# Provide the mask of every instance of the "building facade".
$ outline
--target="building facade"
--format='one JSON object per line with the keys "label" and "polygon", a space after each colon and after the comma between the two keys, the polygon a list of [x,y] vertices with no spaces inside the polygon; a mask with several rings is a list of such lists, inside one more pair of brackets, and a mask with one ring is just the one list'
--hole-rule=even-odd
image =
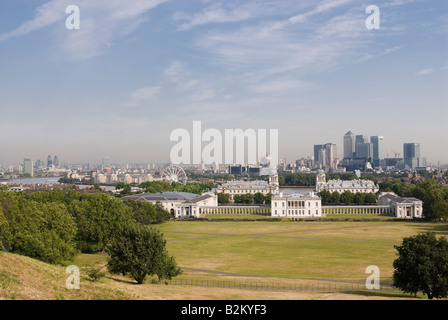
{"label": "building facade", "polygon": [[217,207],[218,203],[217,196],[212,193],[206,193],[201,195],[182,192],[163,192],[159,193],[153,193],[139,194],[122,197],[121,199],[124,200],[130,199],[138,201],[146,201],[155,204],[160,201],[165,210],[169,212],[172,217],[180,218],[184,217],[188,218],[189,217],[198,218],[202,213],[206,211],[205,209],[211,207]]}
{"label": "building facade", "polygon": [[389,206],[390,210],[390,214],[396,216],[394,217],[405,219],[422,218],[423,214],[423,205],[422,201],[416,198],[410,197],[400,197],[392,192],[382,192],[378,197],[378,205],[385,205]]}
{"label": "building facade", "polygon": [[237,195],[251,194],[262,193],[264,196],[270,193],[274,195],[279,189],[278,175],[274,174],[269,177],[269,182],[260,180],[254,181],[239,181],[235,180],[229,181],[217,187],[217,192],[219,193],[230,194],[230,200],[234,202],[234,196]]}
{"label": "building facade", "polygon": [[316,177],[316,192],[320,192],[326,190],[332,193],[336,191],[340,193],[347,191],[354,193],[362,192],[363,193],[375,193],[379,191],[379,186],[372,181],[368,180],[364,180],[358,179],[345,181],[343,180],[332,180],[326,181],[326,175],[322,170],[318,170]]}
{"label": "building facade", "polygon": [[322,210],[321,201],[320,197],[312,192],[307,195],[298,193],[290,194],[286,194],[286,195],[280,192],[275,194],[271,201],[271,216],[275,217],[288,218],[297,218],[318,217],[322,217]]}

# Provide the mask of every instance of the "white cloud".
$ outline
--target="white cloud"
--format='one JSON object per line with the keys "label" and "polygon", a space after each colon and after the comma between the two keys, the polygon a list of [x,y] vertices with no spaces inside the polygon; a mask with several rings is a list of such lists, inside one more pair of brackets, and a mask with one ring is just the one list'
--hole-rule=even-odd
{"label": "white cloud", "polygon": [[216,95],[215,90],[211,86],[211,85],[202,80],[197,79],[192,77],[192,73],[188,70],[184,63],[180,61],[173,61],[164,71],[164,75],[168,82],[174,85],[174,90],[176,93],[176,95],[181,95],[190,101],[201,101],[213,99]]}
{"label": "white cloud", "polygon": [[130,99],[125,105],[125,106],[130,107],[134,107],[139,106],[143,103],[151,100],[155,98],[159,92],[161,88],[160,86],[156,86],[152,87],[151,86],[147,87],[144,87],[136,90],[130,94]]}
{"label": "white cloud", "polygon": [[76,5],[80,8],[81,29],[77,30],[67,30],[64,22],[69,15],[65,13],[66,7],[74,3],[70,0],[50,0],[36,9],[36,13],[34,19],[25,22],[15,29],[7,33],[0,34],[0,41],[4,41],[13,37],[23,36],[51,25],[55,25],[52,30],[54,35],[55,40],[58,44],[60,50],[64,53],[64,57],[70,60],[83,60],[91,58],[102,53],[114,45],[117,39],[133,32],[144,21],[146,12],[169,0],[77,0]]}
{"label": "white cloud", "polygon": [[189,15],[182,13],[176,13],[173,18],[177,21],[184,20],[187,21],[180,25],[178,29],[181,31],[185,31],[190,29],[196,26],[212,23],[217,23],[234,22],[241,21],[249,19],[253,17],[254,8],[249,5],[228,9],[223,7],[223,4],[215,3],[202,11],[193,15]]}
{"label": "white cloud", "polygon": [[435,71],[431,68],[425,68],[427,69],[423,69],[417,72],[417,75],[421,76],[428,75],[434,72]]}

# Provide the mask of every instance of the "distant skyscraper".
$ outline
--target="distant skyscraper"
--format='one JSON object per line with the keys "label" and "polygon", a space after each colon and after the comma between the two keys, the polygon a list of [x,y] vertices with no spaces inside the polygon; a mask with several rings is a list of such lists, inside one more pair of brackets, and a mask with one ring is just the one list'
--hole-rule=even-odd
{"label": "distant skyscraper", "polygon": [[405,167],[406,165],[410,168],[414,168],[418,166],[419,166],[420,150],[420,144],[418,143],[404,143],[403,146],[403,153],[404,163]]}
{"label": "distant skyscraper", "polygon": [[47,160],[47,167],[50,168],[52,167],[53,163],[51,155],[48,155]]}
{"label": "distant skyscraper", "polygon": [[322,168],[326,166],[326,149],[325,145],[321,144],[319,145],[314,145],[314,162],[316,167],[318,168]]}
{"label": "distant skyscraper", "polygon": [[375,166],[379,166],[380,164],[380,160],[384,158],[383,149],[383,140],[384,140],[383,136],[372,136],[370,140],[371,140],[372,148],[372,158],[375,165]]}
{"label": "distant skyscraper", "polygon": [[[355,158],[364,159],[366,159],[366,148],[368,148],[369,147],[363,144],[369,143],[369,140],[367,136],[363,135],[356,135],[355,142]],[[362,144],[362,151],[360,151],[358,150],[359,146],[361,146]]]}
{"label": "distant skyscraper", "polygon": [[356,146],[356,158],[359,159],[363,159],[368,160],[372,158],[372,144],[368,142],[364,143],[358,143]]}
{"label": "distant skyscraper", "polygon": [[56,154],[54,157],[54,159],[53,163],[55,167],[59,167],[59,160]]}
{"label": "distant skyscraper", "polygon": [[30,175],[32,178],[34,174],[33,169],[33,161],[29,158],[24,158],[23,169],[23,173],[26,174]]}
{"label": "distant skyscraper", "polygon": [[350,131],[344,135],[343,142],[344,147],[343,148],[344,152],[343,153],[345,159],[352,159],[355,151],[355,134]]}
{"label": "distant skyscraper", "polygon": [[108,156],[102,159],[102,164],[103,170],[105,167],[109,167],[110,165],[110,159]]}
{"label": "distant skyscraper", "polygon": [[336,144],[331,143],[327,143],[325,146],[326,152],[326,162],[327,166],[333,169],[335,169],[337,166],[337,158],[338,160],[337,148]]}

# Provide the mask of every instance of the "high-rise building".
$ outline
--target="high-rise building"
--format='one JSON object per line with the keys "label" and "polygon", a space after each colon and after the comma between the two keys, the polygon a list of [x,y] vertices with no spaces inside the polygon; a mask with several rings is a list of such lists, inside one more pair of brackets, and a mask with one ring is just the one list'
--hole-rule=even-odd
{"label": "high-rise building", "polygon": [[330,143],[325,143],[327,144],[314,145],[314,161],[315,167],[319,168],[323,168],[327,167],[332,168],[336,168],[338,155],[337,154],[337,148],[336,144]]}
{"label": "high-rise building", "polygon": [[412,169],[418,166],[419,166],[420,150],[420,144],[418,143],[404,143],[403,146],[403,151],[404,165],[407,166]]}
{"label": "high-rise building", "polygon": [[325,145],[321,144],[317,145],[314,145],[314,161],[315,165],[317,168],[321,168],[326,167],[326,149]]}
{"label": "high-rise building", "polygon": [[368,161],[372,158],[372,144],[368,142],[364,142],[366,143],[358,143],[356,146],[356,158],[359,159],[364,159]]}
{"label": "high-rise building", "polygon": [[383,136],[373,136],[369,139],[372,145],[372,158],[375,166],[380,166],[380,160],[384,159],[383,144],[383,140],[384,140]]}
{"label": "high-rise building", "polygon": [[345,159],[352,159],[354,155],[355,149],[355,134],[350,131],[344,135],[343,142],[343,151],[344,149],[343,155]]}
{"label": "high-rise building", "polygon": [[337,145],[332,143],[328,143],[325,145],[326,151],[326,160],[327,166],[333,169],[336,169],[337,165],[338,156],[337,151]]}
{"label": "high-rise building", "polygon": [[33,161],[29,158],[24,158],[23,167],[23,173],[26,174],[27,174],[32,177],[34,176],[33,165]]}
{"label": "high-rise building", "polygon": [[55,154],[53,163],[55,167],[59,167],[59,160],[57,154],[56,156]]}
{"label": "high-rise building", "polygon": [[51,168],[53,164],[52,158],[51,155],[48,155],[47,160],[47,168]]}
{"label": "high-rise building", "polygon": [[[363,135],[356,135],[355,142],[355,158],[362,159],[366,159],[365,154],[366,151],[365,150],[369,147],[364,144],[369,143],[369,139],[367,136]],[[362,147],[363,151],[358,151],[359,146],[361,146],[362,144]]]}

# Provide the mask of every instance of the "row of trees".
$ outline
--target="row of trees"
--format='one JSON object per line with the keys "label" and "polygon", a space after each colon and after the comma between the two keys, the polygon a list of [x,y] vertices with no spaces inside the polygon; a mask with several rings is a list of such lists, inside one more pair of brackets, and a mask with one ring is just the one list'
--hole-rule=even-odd
{"label": "row of trees", "polygon": [[[267,204],[265,205],[270,205],[272,197],[272,196],[271,192],[266,195],[263,194],[258,192],[259,193],[251,194],[250,193],[239,195],[234,195],[233,198],[235,204],[244,204],[249,205],[253,204],[260,205]],[[218,204],[220,204],[225,205],[230,203],[231,202],[230,198],[230,194],[224,193],[217,193],[218,199]]]}
{"label": "row of trees", "polygon": [[185,185],[178,182],[174,182],[170,183],[166,181],[152,181],[150,182],[144,182],[139,185],[140,188],[144,189],[144,192],[149,193],[155,193],[171,191],[184,192],[199,194],[206,192],[211,191],[215,186],[213,182],[207,182],[203,183],[199,182],[195,182],[189,183]]}
{"label": "row of trees", "polygon": [[[316,180],[316,174],[312,173],[286,173],[279,175],[279,182],[280,186],[315,186]],[[358,179],[355,173],[326,173],[326,179],[329,180],[333,179],[342,180],[349,180]]]}
{"label": "row of trees", "polygon": [[[169,220],[170,215],[160,203],[156,204],[131,200],[122,201],[103,193],[88,194],[68,189],[38,192],[29,194],[4,191],[0,191],[0,239],[3,246],[11,252],[28,256],[49,263],[55,264],[72,261],[79,252],[90,253],[101,251],[109,253],[111,257],[111,264],[110,271],[114,272],[120,269],[122,274],[131,274],[140,284],[142,280],[142,272],[138,277],[129,264],[134,260],[126,261],[130,254],[141,255],[143,260],[148,259],[152,260],[141,263],[152,267],[145,269],[146,274],[157,274],[160,279],[179,274],[173,258],[169,256],[165,249],[165,243],[161,234],[149,225]],[[147,249],[152,252],[152,257],[141,251]],[[141,242],[152,239],[149,243]],[[165,264],[167,269],[162,269]]]}
{"label": "row of trees", "polygon": [[361,204],[375,204],[377,201],[375,193],[353,193],[349,191],[345,191],[341,193],[337,191],[331,192],[324,190],[319,193],[322,201],[322,205],[336,205],[343,204],[347,205],[354,204],[360,205]]}

